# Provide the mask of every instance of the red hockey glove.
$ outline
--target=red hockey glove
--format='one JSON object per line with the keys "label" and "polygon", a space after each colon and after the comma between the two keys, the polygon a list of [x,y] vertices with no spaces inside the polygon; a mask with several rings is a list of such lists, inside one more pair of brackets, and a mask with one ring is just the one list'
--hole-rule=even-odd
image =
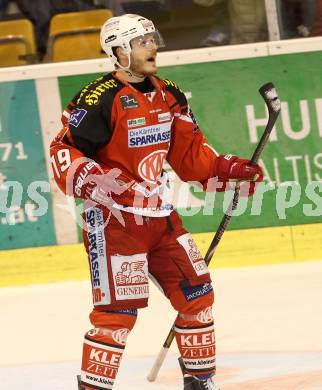
{"label": "red hockey glove", "polygon": [[123,217],[121,211],[114,207],[115,203],[119,200],[122,205],[124,201],[129,201],[133,196],[133,192],[130,187],[132,186],[133,182],[124,181],[120,169],[113,169],[103,168],[94,161],[86,158],[79,158],[69,167],[67,178],[67,189],[66,193],[75,197],[83,199],[85,201],[84,206],[86,208],[103,206],[109,210],[124,227],[126,225]]}
{"label": "red hockey glove", "polygon": [[240,183],[240,196],[252,196],[256,190],[257,184],[263,180],[263,173],[261,167],[258,165],[251,165],[249,160],[241,159],[236,156],[230,155],[220,155],[215,161],[215,170],[214,175],[218,177],[218,181],[224,183],[223,188],[229,189],[231,188],[225,186],[229,180],[243,181],[252,182],[250,183]]}
{"label": "red hockey glove", "polygon": [[118,169],[113,169],[103,168],[93,160],[83,159],[83,161],[79,160],[74,166],[70,168],[68,174],[69,178],[68,183],[69,183],[68,194],[84,200],[90,199],[95,200],[99,203],[104,204],[107,199],[108,203],[105,205],[110,205],[112,200],[116,197],[125,198],[133,196],[129,189],[133,182],[121,175],[121,171]]}
{"label": "red hockey glove", "polygon": [[236,156],[232,155],[221,155],[215,159],[215,167],[214,176],[218,176],[219,180],[225,182],[231,180],[246,181],[250,181],[259,182],[263,180],[263,173],[261,167],[258,165],[250,165],[250,160],[241,159]]}
{"label": "red hockey glove", "polygon": [[72,183],[72,188],[69,188],[69,195],[73,195],[76,198],[80,198],[84,200],[89,199],[94,189],[97,185],[96,181],[91,179],[104,173],[102,169],[93,161],[86,159],[86,161],[82,162],[73,169],[73,171],[68,173],[71,177],[70,183]]}

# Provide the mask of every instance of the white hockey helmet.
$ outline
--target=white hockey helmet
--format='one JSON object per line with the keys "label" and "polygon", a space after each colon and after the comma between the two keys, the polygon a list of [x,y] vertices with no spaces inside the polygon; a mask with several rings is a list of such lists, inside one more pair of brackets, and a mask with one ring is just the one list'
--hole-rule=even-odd
{"label": "white hockey helmet", "polygon": [[100,39],[101,46],[114,65],[116,64],[119,66],[118,60],[113,51],[113,48],[120,47],[124,50],[130,61],[130,56],[132,49],[131,42],[134,38],[141,37],[143,38],[146,34],[153,34],[153,40],[157,47],[161,47],[165,46],[162,37],[151,20],[136,14],[124,14],[124,15],[108,19],[101,28]]}

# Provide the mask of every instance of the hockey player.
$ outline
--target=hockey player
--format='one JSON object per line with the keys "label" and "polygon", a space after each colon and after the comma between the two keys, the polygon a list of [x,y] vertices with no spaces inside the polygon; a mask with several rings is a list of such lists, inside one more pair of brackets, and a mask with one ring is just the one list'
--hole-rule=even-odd
{"label": "hockey player", "polygon": [[115,66],[115,71],[95,80],[77,93],[64,112],[62,118],[63,128],[50,146],[55,178],[58,185],[65,193],[84,200],[84,219],[83,236],[90,266],[94,308],[89,317],[94,328],[85,333],[79,389],[112,389],[120,365],[128,334],[134,326],[138,309],[147,306],[149,294],[148,276],[156,281],[179,314],[176,323],[176,339],[181,356],[180,361],[184,376],[184,390],[214,390],[215,358],[215,340],[212,310],[214,294],[208,269],[190,234],[183,228],[180,218],[167,199],[167,175],[163,168],[166,160],[183,181],[197,181],[205,189],[214,177],[217,190],[223,190],[230,179],[252,182],[247,188],[247,195],[253,194],[255,182],[262,180],[262,172],[259,166],[250,166],[249,161],[230,155],[218,155],[207,142],[196,122],[184,94],[174,82],[157,78],[156,50],[164,44],[152,21],[140,16],[127,14],[109,19],[101,28],[101,46]]}

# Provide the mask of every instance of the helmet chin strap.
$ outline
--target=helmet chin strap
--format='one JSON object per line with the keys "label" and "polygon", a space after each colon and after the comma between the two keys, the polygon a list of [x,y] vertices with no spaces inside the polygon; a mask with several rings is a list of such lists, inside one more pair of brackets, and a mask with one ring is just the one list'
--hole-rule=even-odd
{"label": "helmet chin strap", "polygon": [[146,75],[134,72],[130,69],[131,64],[131,60],[130,53],[127,54],[128,60],[128,66],[123,66],[117,61],[116,60],[116,65],[128,75],[128,76],[143,79],[147,76]]}

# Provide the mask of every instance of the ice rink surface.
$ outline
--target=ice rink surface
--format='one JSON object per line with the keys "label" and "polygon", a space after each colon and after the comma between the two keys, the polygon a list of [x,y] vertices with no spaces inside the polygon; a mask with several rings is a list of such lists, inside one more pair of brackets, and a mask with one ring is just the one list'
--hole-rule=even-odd
{"label": "ice rink surface", "polygon": [[[220,269],[212,273],[216,295],[215,316],[217,339],[218,370],[217,381],[222,390],[322,390],[322,261],[245,268]],[[91,309],[90,282],[67,282],[56,284],[6,288],[0,289],[1,320],[0,345],[0,390],[77,390],[76,375],[79,371],[83,333],[91,328],[87,315]],[[148,309],[139,310],[139,317],[135,328],[129,337],[126,351],[114,390],[182,390],[182,381],[177,362],[177,351],[174,344],[155,383],[147,382],[146,377],[175,317],[174,313],[167,301],[151,283],[151,296]]]}

